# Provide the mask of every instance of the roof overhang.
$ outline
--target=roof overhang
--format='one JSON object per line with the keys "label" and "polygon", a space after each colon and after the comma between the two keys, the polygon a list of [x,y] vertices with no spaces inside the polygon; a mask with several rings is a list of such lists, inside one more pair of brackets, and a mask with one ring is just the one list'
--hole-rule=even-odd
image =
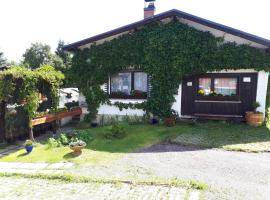
{"label": "roof overhang", "polygon": [[83,46],[108,38],[125,33],[129,32],[140,27],[145,26],[156,21],[161,21],[167,18],[181,19],[186,20],[214,29],[224,32],[224,33],[232,35],[236,37],[242,38],[248,41],[259,44],[262,49],[266,49],[270,47],[270,40],[236,29],[230,27],[198,17],[178,10],[175,9],[168,11],[136,22],[104,33],[70,44],[63,47],[64,50],[69,51],[73,51]]}

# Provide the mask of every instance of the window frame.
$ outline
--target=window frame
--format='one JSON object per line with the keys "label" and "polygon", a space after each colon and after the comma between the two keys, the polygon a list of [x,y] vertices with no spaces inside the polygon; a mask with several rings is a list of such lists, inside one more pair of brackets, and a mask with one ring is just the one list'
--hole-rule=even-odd
{"label": "window frame", "polygon": [[[114,99],[147,99],[148,95],[148,91],[149,87],[148,89],[149,81],[149,77],[146,73],[147,77],[146,85],[147,85],[146,97],[144,96],[134,96],[130,94],[131,95],[128,95],[120,96],[112,94],[112,87],[111,89],[112,84],[111,83],[112,75],[109,75],[109,80],[108,82],[109,88],[108,90],[109,98]],[[135,90],[134,89],[135,82],[133,81],[135,81],[134,76],[135,73],[141,72],[145,73],[144,71],[140,70],[125,70],[121,71],[114,74],[123,73],[131,73],[131,91]]]}
{"label": "window frame", "polygon": [[[220,101],[239,101],[240,99],[240,80],[238,75],[236,74],[222,74],[216,73],[218,74],[207,74],[196,77],[196,95],[195,95],[196,100],[203,100]],[[212,96],[206,95],[208,96],[203,96],[198,93],[199,89],[199,78],[210,78],[211,80],[211,91],[214,91],[215,87],[213,86],[215,85],[214,83],[215,79],[220,78],[234,78],[237,80],[236,91],[236,95],[232,96]]]}

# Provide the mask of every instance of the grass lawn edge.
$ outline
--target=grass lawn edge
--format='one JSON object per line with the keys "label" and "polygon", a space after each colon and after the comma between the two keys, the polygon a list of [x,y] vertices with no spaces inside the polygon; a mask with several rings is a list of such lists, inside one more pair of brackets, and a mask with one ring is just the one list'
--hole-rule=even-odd
{"label": "grass lawn edge", "polygon": [[171,179],[157,178],[158,177],[146,179],[130,178],[129,180],[125,178],[107,178],[103,177],[85,176],[78,176],[71,174],[66,173],[64,174],[45,174],[41,173],[31,174],[18,173],[0,172],[0,177],[10,177],[25,178],[34,179],[55,180],[65,182],[88,183],[92,183],[115,184],[120,184],[145,185],[152,185],[159,186],[157,185],[167,186],[184,187],[190,189],[202,190],[206,190],[210,187],[205,183],[194,180],[183,180],[176,178]]}

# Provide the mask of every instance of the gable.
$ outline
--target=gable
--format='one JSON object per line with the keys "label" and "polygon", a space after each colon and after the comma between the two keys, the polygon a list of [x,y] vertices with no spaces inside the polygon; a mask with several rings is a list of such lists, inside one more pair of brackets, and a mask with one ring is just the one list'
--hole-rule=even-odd
{"label": "gable", "polygon": [[98,45],[111,40],[125,34],[131,33],[135,30],[139,29],[152,23],[156,21],[161,21],[159,22],[166,23],[172,20],[177,20],[182,23],[186,24],[198,30],[203,31],[208,31],[216,37],[224,37],[224,42],[234,42],[238,44],[246,44],[256,48],[264,49],[268,49],[270,46],[270,40],[265,39],[242,31],[213,22],[178,10],[171,10],[137,22],[115,29],[92,37],[64,46],[64,50],[70,51],[74,50],[78,48],[81,49],[90,47],[94,43]]}

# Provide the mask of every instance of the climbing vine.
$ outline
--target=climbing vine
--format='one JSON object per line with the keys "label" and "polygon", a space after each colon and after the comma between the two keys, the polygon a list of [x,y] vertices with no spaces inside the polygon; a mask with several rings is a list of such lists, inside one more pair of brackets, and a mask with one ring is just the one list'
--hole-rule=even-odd
{"label": "climbing vine", "polygon": [[10,69],[0,72],[0,101],[2,105],[12,104],[13,105],[21,106],[26,112],[29,129],[30,138],[33,139],[33,134],[32,130],[31,121],[34,117],[40,104],[40,94],[42,93],[47,95],[51,97],[51,103],[53,108],[56,108],[58,104],[58,90],[65,76],[60,72],[49,66],[45,65],[35,70],[32,70],[21,67],[11,67]]}
{"label": "climbing vine", "polygon": [[212,71],[235,69],[248,69],[253,68],[257,70],[262,70],[269,71],[270,67],[270,56],[263,51],[246,45],[237,45],[236,43],[224,42],[224,38],[216,38],[211,33],[200,31],[181,23],[173,21],[167,24],[161,23],[154,23],[148,26],[99,45],[94,44],[89,48],[78,50],[74,53],[72,65],[70,73],[74,82],[86,97],[89,108],[90,114],[94,117],[100,104],[110,101],[107,94],[102,90],[100,86],[108,81],[108,75],[118,72],[124,69],[141,69],[147,73],[151,78],[151,84],[152,88],[146,103],[139,105],[132,105],[130,104],[124,105],[120,103],[115,104],[122,109],[129,107],[143,108],[149,112],[162,117],[170,116],[172,112],[171,108],[174,101],[174,97],[181,81],[187,75],[204,73]]}

